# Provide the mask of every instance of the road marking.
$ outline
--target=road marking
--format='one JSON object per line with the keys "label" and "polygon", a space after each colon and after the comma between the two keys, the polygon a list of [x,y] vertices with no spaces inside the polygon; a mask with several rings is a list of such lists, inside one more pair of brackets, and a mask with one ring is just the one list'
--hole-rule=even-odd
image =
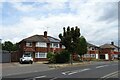
{"label": "road marking", "polygon": [[77,73],[79,72],[77,72],[72,72],[67,75],[71,75]]}
{"label": "road marking", "polygon": [[118,77],[118,74],[113,74],[115,75],[112,75],[108,78],[112,78],[116,76]]}
{"label": "road marking", "polygon": [[104,65],[102,66],[98,66],[95,68],[103,68],[101,67],[110,66],[108,65]]}
{"label": "road marking", "polygon": [[34,78],[42,78],[46,77],[45,74],[44,76],[39,76]]}
{"label": "road marking", "polygon": [[115,72],[108,74],[100,78],[108,78],[112,75],[118,73],[118,71],[115,71]]}
{"label": "road marking", "polygon": [[54,80],[58,78],[56,77],[55,77],[49,80]]}
{"label": "road marking", "polygon": [[40,76],[32,78],[24,79],[25,80],[36,80],[38,78],[42,78],[46,77],[45,74],[44,76]]}
{"label": "road marking", "polygon": [[86,71],[91,69],[89,68],[85,69],[84,69],[79,72],[81,72]]}
{"label": "road marking", "polygon": [[65,75],[71,71],[65,71],[67,72],[62,72],[63,75]]}
{"label": "road marking", "polygon": [[80,70],[76,70],[68,74],[69,75],[75,74],[76,73],[86,71],[91,69],[89,68],[85,68],[87,69]]}

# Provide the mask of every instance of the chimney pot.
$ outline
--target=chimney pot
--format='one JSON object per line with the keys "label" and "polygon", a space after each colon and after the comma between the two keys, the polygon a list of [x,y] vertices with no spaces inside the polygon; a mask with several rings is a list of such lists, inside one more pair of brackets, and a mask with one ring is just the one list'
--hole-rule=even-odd
{"label": "chimney pot", "polygon": [[114,45],[114,42],[111,42],[111,45]]}
{"label": "chimney pot", "polygon": [[44,32],[44,37],[47,38],[47,31]]}

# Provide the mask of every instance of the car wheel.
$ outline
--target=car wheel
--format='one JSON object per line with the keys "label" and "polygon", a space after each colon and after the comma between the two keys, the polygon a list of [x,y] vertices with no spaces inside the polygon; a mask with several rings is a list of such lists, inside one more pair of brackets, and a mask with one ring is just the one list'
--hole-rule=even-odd
{"label": "car wheel", "polygon": [[20,61],[20,64],[22,64],[22,61]]}
{"label": "car wheel", "polygon": [[33,62],[34,61],[30,61],[31,65]]}

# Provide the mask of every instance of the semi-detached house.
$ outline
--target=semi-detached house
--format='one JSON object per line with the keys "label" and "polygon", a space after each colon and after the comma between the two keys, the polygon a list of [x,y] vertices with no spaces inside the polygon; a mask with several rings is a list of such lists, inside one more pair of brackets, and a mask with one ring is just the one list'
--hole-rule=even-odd
{"label": "semi-detached house", "polygon": [[33,57],[33,60],[36,61],[41,61],[48,60],[47,57],[47,53],[50,52],[58,52],[62,50],[62,48],[64,48],[60,42],[60,40],[50,36],[47,36],[47,30],[46,32],[45,30],[44,35],[34,35],[30,37],[26,38],[19,42],[20,51],[19,55],[20,57],[25,53],[31,53]]}
{"label": "semi-detached house", "polygon": [[[61,43],[61,41],[60,40],[50,36],[47,36],[47,32],[45,30],[44,35],[34,35],[24,39],[23,40],[19,42],[19,57],[17,58],[23,57],[21,56],[25,53],[31,53],[34,61],[43,61],[48,60],[47,57],[47,53],[50,52],[59,52],[65,48]],[[115,46],[113,42],[110,44],[106,44],[102,45],[99,47],[95,45],[88,43],[87,44],[88,51],[86,55],[85,53],[83,56],[84,59],[89,59],[89,60],[93,59],[97,59],[112,60],[114,57],[114,59],[119,57],[117,56],[120,55],[119,48],[116,46]],[[73,54],[73,55],[73,59],[77,57],[79,56],[75,54]]]}

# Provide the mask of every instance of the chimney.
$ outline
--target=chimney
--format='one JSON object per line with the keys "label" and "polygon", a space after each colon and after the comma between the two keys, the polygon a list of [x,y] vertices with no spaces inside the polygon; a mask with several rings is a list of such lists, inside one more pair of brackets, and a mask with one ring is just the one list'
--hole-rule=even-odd
{"label": "chimney", "polygon": [[47,31],[44,32],[44,37],[47,38]]}
{"label": "chimney", "polygon": [[111,45],[114,45],[114,42],[111,42]]}

